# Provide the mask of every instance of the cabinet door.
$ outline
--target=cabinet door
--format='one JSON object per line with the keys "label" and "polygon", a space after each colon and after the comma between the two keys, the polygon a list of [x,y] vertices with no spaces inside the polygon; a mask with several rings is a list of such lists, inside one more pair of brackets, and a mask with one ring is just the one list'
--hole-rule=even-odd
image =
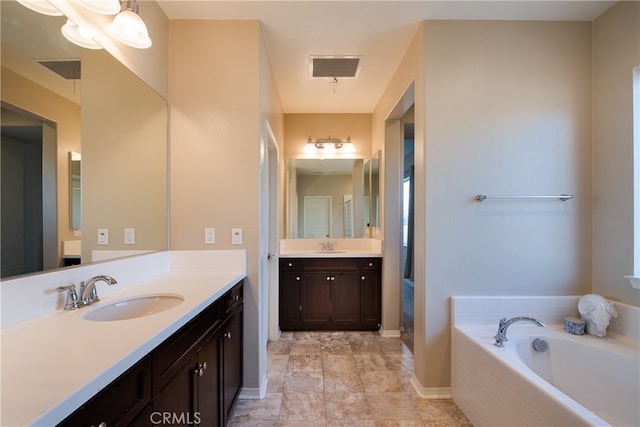
{"label": "cabinet door", "polygon": [[305,327],[314,328],[329,328],[331,319],[331,274],[319,272],[305,272],[302,278],[302,319]]}
{"label": "cabinet door", "polygon": [[196,404],[196,377],[195,368],[197,365],[197,354],[194,352],[189,352],[182,359],[176,374],[168,381],[166,385],[157,396],[153,402],[153,407],[152,422],[157,423],[164,422],[161,417],[170,415],[173,418],[181,420],[194,420]]}
{"label": "cabinet door", "polygon": [[217,330],[208,337],[198,352],[197,363],[195,370],[197,385],[197,403],[195,412],[200,422],[199,424],[205,426],[215,426],[219,424],[220,420],[220,345],[221,330]]}
{"label": "cabinet door", "polygon": [[374,330],[378,330],[381,322],[381,293],[380,270],[363,270],[360,283],[361,297],[361,324],[363,329]]}
{"label": "cabinet door", "polygon": [[301,273],[297,272],[281,272],[279,282],[279,317],[280,327],[285,330],[290,329],[294,329],[302,323],[301,289],[302,277]]}
{"label": "cabinet door", "polygon": [[335,272],[330,274],[331,292],[331,302],[332,326],[337,329],[342,329],[357,328],[360,322],[361,315],[360,276],[357,272]]}
{"label": "cabinet door", "polygon": [[230,317],[223,327],[223,335],[221,339],[222,352],[223,356],[222,370],[222,383],[223,421],[222,425],[226,425],[234,408],[234,405],[242,387],[243,381],[243,313],[241,305]]}

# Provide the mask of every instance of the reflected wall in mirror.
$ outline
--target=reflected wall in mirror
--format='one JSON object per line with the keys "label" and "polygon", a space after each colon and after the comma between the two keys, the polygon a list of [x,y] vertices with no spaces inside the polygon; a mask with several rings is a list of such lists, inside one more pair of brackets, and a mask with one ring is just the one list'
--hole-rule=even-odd
{"label": "reflected wall in mirror", "polygon": [[[31,11],[12,0],[4,0],[0,3],[2,20],[1,33],[1,94],[3,106],[44,119],[55,132],[53,149],[56,173],[48,179],[55,184],[55,191],[45,191],[45,196],[54,197],[53,208],[44,208],[44,218],[55,218],[51,233],[41,235],[43,247],[53,247],[53,261],[43,262],[40,268],[2,274],[2,278],[63,266],[63,242],[78,241],[72,222],[71,180],[68,153],[74,151],[82,154],[82,221],[82,263],[92,262],[95,249],[104,250],[100,259],[132,254],[138,251],[167,250],[167,108],[165,100],[105,51],[89,51],[73,45],[62,36],[60,30],[66,18],[46,16]],[[56,66],[71,66],[74,71],[65,78],[33,59],[48,59]],[[0,255],[4,263],[7,254],[24,244],[33,245],[28,235],[25,242],[3,242]],[[97,246],[97,228],[108,228],[110,233],[109,245]],[[124,227],[136,229],[135,245],[124,245]],[[1,218],[9,217],[10,205],[2,203]],[[4,125],[6,115],[3,110],[0,124]],[[42,258],[50,256],[42,249]]]}
{"label": "reflected wall in mirror", "polygon": [[287,166],[287,238],[339,238],[364,237],[363,214],[364,201],[363,159],[288,159]]}
{"label": "reflected wall in mirror", "polygon": [[70,189],[69,187],[70,203],[69,209],[70,211],[70,227],[76,230],[81,229],[81,154],[73,151],[69,152],[69,177]]}
{"label": "reflected wall in mirror", "polygon": [[371,165],[370,170],[370,218],[371,226],[375,235],[379,234],[375,231],[380,228],[381,225],[379,219],[379,201],[380,187],[379,164],[379,151],[370,160]]}
{"label": "reflected wall in mirror", "polygon": [[365,162],[363,173],[364,185],[364,202],[365,208],[363,214],[365,229],[365,237],[372,237],[380,235],[379,207],[380,181],[379,171],[380,157],[380,150],[373,155],[373,157]]}

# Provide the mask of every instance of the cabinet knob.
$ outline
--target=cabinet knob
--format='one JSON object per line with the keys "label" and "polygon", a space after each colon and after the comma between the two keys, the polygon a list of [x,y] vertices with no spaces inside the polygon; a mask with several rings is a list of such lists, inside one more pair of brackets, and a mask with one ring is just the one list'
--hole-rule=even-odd
{"label": "cabinet knob", "polygon": [[228,332],[224,333],[224,335],[225,337],[230,339],[232,337],[231,332]]}
{"label": "cabinet knob", "polygon": [[301,280],[301,277],[300,276],[296,276],[296,280],[299,281]]}
{"label": "cabinet knob", "polygon": [[207,361],[203,362],[202,366],[203,370],[205,370],[206,372],[207,366],[207,362],[205,362]]}
{"label": "cabinet knob", "polygon": [[240,295],[235,295],[233,298],[234,301],[238,301],[240,297],[238,296]]}
{"label": "cabinet knob", "polygon": [[329,277],[328,275],[326,278],[327,281],[330,281],[331,279],[330,275]]}
{"label": "cabinet knob", "polygon": [[288,266],[291,267],[294,265],[290,262],[289,264],[288,262]]}
{"label": "cabinet knob", "polygon": [[373,267],[373,262],[369,262],[369,267]]}
{"label": "cabinet knob", "polygon": [[361,276],[361,280],[364,280],[362,281],[366,280],[365,276]]}

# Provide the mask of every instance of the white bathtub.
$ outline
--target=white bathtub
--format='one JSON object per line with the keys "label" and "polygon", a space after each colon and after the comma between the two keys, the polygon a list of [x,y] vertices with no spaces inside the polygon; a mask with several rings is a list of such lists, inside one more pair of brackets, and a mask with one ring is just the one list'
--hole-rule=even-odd
{"label": "white bathtub", "polygon": [[[508,340],[502,349],[493,345],[497,325],[456,325],[452,333],[453,347],[452,391],[454,399],[475,426],[557,425],[574,426],[640,426],[640,348],[637,343],[625,337],[596,338],[588,335],[576,336],[566,333],[561,325],[550,325],[543,329],[527,323],[519,322],[511,325],[507,334]],[[534,338],[543,338],[548,344],[548,351],[538,354],[530,347]]]}

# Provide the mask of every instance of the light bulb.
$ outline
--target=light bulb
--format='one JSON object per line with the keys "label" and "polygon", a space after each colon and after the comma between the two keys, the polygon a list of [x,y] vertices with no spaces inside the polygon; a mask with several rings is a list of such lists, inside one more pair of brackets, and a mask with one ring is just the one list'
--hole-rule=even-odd
{"label": "light bulb", "polygon": [[70,20],[68,18],[61,30],[66,39],[75,44],[84,48],[93,49],[103,49],[93,38],[93,33],[92,29],[84,27],[80,27]]}
{"label": "light bulb", "polygon": [[145,49],[151,46],[152,42],[148,35],[148,32],[145,24],[138,14],[130,10],[124,10],[117,15],[108,27],[111,34],[122,43],[135,48]]}

